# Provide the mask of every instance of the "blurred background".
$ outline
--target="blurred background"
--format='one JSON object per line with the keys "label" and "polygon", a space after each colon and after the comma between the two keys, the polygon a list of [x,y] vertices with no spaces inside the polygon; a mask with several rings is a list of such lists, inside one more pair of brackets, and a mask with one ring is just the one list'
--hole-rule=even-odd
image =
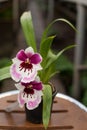
{"label": "blurred background", "polygon": [[[0,0],[0,68],[4,67],[9,64],[9,59],[13,58],[17,52],[19,50],[22,48],[26,48],[27,47],[23,33],[21,29],[20,22],[20,18],[21,14],[25,11],[30,10],[33,18],[33,22],[35,30],[36,38],[37,42],[37,46],[39,49],[39,45],[42,33],[43,32],[45,27],[53,20],[57,18],[64,18],[68,20],[77,28],[78,32],[77,34],[70,26],[63,22],[57,22],[50,31],[49,35],[57,34],[56,38],[54,40],[52,45],[52,49],[57,52],[59,51],[68,45],[73,44],[74,44],[78,45],[74,48],[69,50],[62,55],[59,59],[58,65],[60,73],[55,76],[52,80],[52,81],[57,88],[59,93],[60,92],[66,94],[75,98],[87,106],[87,55],[86,51],[87,47],[86,41],[87,43],[87,23],[86,25],[87,17],[86,12],[87,10],[86,5],[87,7],[87,2],[86,0],[80,1],[82,0]],[[13,80],[9,79],[7,79],[1,82],[0,83],[0,93],[16,89],[14,85],[14,84]]]}

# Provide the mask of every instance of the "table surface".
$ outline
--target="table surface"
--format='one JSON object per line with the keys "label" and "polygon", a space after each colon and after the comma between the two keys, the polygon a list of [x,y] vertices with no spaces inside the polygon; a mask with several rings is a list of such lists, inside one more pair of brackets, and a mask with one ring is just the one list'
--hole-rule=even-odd
{"label": "table surface", "polygon": [[[52,111],[50,122],[48,128],[48,130],[87,130],[87,108],[83,105],[74,99],[62,94],[57,94],[57,95],[54,101]],[[18,91],[11,91],[13,92],[2,94],[0,96],[0,126],[0,130],[4,129],[17,130],[19,129],[24,130],[44,130],[44,128],[42,124],[33,124],[27,121],[26,120],[24,109],[22,109],[18,107],[14,108],[14,110],[13,111],[9,113],[5,111],[6,107],[12,104],[16,101],[17,97],[17,95]]]}

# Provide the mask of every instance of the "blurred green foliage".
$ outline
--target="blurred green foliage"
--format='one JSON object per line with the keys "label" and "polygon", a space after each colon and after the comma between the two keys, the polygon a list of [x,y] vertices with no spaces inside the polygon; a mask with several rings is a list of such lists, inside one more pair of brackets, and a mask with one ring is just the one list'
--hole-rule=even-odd
{"label": "blurred green foliage", "polygon": [[[81,81],[82,89],[82,93],[81,102],[85,105],[87,106],[87,71],[83,71],[83,73],[81,73]],[[84,64],[87,65],[87,59],[86,59]]]}
{"label": "blurred green foliage", "polygon": [[1,59],[0,57],[0,69],[7,66],[11,65],[12,61],[8,58],[3,58]]}

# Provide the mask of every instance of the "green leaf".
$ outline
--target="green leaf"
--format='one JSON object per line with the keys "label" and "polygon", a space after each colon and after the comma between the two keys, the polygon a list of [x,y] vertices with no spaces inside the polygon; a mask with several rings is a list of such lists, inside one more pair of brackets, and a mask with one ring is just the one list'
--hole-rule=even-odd
{"label": "green leaf", "polygon": [[4,79],[9,78],[11,77],[10,72],[10,67],[11,66],[0,69],[0,81]]}
{"label": "green leaf", "polygon": [[1,60],[0,58],[0,68],[6,67],[12,64],[12,61],[10,59],[6,58],[2,58]]}
{"label": "green leaf", "polygon": [[49,31],[53,24],[59,21],[65,22],[66,23],[71,27],[77,32],[76,28],[67,20],[63,18],[60,18],[56,19],[49,24],[43,33],[43,35],[41,41],[42,43],[45,38],[46,38]]}
{"label": "green leaf", "polygon": [[46,38],[41,44],[40,49],[40,53],[42,56],[43,58],[42,65],[43,67],[45,63],[48,55],[48,53],[50,49],[52,43],[55,36],[53,36]]}
{"label": "green leaf", "polygon": [[56,67],[55,65],[56,69],[57,69],[61,72],[62,71],[71,70],[72,72],[73,68],[73,65],[70,61],[67,56],[63,55],[62,55],[56,60],[55,64],[56,62]]}
{"label": "green leaf", "polygon": [[77,45],[72,45],[65,47],[65,48],[60,51],[59,51],[57,55],[53,54],[51,50],[49,53],[49,62],[47,63],[45,68],[48,68],[51,64],[52,63],[58,59],[65,51],[70,49],[76,46]]}
{"label": "green leaf", "polygon": [[31,13],[29,10],[28,12],[24,12],[21,17],[20,20],[22,27],[26,40],[27,44],[33,48],[35,52],[37,51],[36,47],[36,43],[35,38],[34,29],[32,19]]}
{"label": "green leaf", "polygon": [[65,56],[61,55],[60,57],[49,66],[50,67],[46,69],[44,74],[46,75],[44,80],[46,80],[43,82],[48,82],[50,78],[52,78],[55,74],[68,69],[68,70],[72,70],[73,69],[73,65],[71,63]]}
{"label": "green leaf", "polygon": [[51,68],[51,66],[43,71],[42,74],[41,81],[46,84],[47,83],[49,82],[49,79],[57,73],[60,71],[56,69],[55,68],[55,63],[53,68],[53,65]]}
{"label": "green leaf", "polygon": [[49,85],[44,85],[43,96],[43,124],[46,130],[46,128],[47,128],[49,123],[51,110],[52,100],[52,89],[50,85],[48,84]]}
{"label": "green leaf", "polygon": [[47,83],[52,76],[53,76],[60,71],[58,67],[59,66],[57,66],[59,61],[58,61],[60,56],[65,52],[63,51],[65,51],[71,48],[75,47],[75,45],[71,45],[67,47],[66,47],[62,50],[60,52],[59,51],[57,55],[53,53],[51,52],[53,51],[49,51],[49,59],[46,60],[48,60],[46,65],[43,69],[41,75],[41,80],[44,82],[42,83]]}

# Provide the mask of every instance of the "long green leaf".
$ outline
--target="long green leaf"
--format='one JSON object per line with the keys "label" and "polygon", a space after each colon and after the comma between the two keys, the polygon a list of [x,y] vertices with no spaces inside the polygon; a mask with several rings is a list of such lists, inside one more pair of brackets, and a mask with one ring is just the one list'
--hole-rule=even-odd
{"label": "long green leaf", "polygon": [[49,85],[44,85],[43,96],[43,124],[46,130],[47,126],[48,127],[50,116],[51,109],[52,101],[52,89],[50,85],[48,84]]}
{"label": "long green leaf", "polygon": [[[52,63],[58,59],[65,51],[70,49],[76,46],[77,45],[72,45],[68,46],[63,49],[59,52],[58,53],[57,55],[52,54],[54,55],[53,59],[52,57],[50,57],[48,64],[46,64],[45,68],[48,68],[50,65]],[[51,54],[49,55],[51,56]]]}
{"label": "long green leaf", "polygon": [[44,83],[48,82],[50,78],[52,78],[55,74],[60,73],[60,72],[68,69],[68,70],[72,70],[73,68],[73,66],[69,60],[63,55],[61,55],[58,59],[51,64],[44,72],[44,76],[42,77],[46,77],[42,80],[44,80]]}
{"label": "long green leaf", "polygon": [[0,69],[0,81],[4,79],[9,78],[11,77],[10,72],[10,67],[7,67]]}
{"label": "long green leaf", "polygon": [[45,83],[47,83],[51,77],[55,74],[59,72],[59,70],[57,66],[59,61],[58,60],[59,58],[64,52],[65,51],[71,48],[75,47],[75,45],[71,45],[67,47],[66,47],[62,50],[60,52],[59,51],[57,55],[53,53],[50,51],[49,57],[50,58],[46,60],[49,60],[46,65],[43,69],[42,71],[41,80]]}
{"label": "long green leaf", "polygon": [[48,53],[50,49],[52,43],[55,36],[53,36],[46,38],[41,44],[40,49],[40,53],[42,56],[43,58],[42,65],[43,67],[45,63],[48,55]]}
{"label": "long green leaf", "polygon": [[30,11],[28,12],[24,12],[21,17],[20,20],[22,27],[26,40],[27,44],[32,47],[33,47],[34,51],[36,52],[37,51],[36,46],[36,42],[35,37],[33,24],[32,19],[31,12]]}
{"label": "long green leaf", "polygon": [[43,35],[41,41],[42,43],[45,38],[46,38],[49,31],[53,24],[59,21],[65,22],[66,23],[71,27],[77,32],[76,28],[67,20],[63,18],[60,18],[56,19],[49,24],[43,33]]}

